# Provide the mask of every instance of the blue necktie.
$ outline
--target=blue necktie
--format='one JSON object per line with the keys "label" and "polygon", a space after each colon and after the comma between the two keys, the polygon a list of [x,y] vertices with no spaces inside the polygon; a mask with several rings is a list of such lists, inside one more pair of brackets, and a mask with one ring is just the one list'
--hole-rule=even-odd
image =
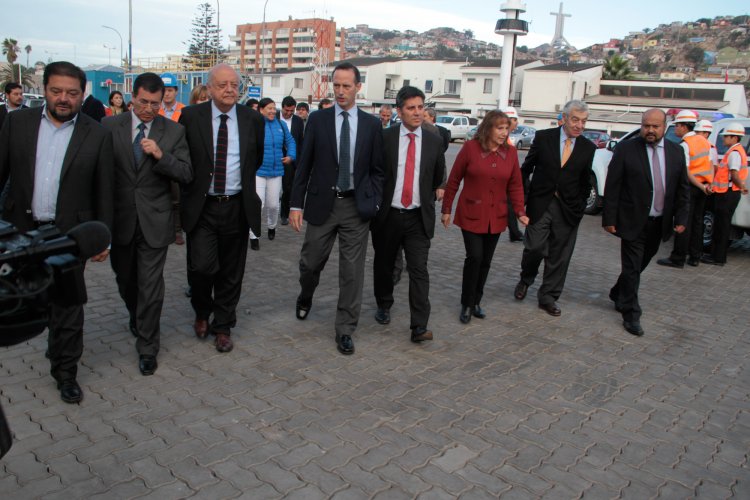
{"label": "blue necktie", "polygon": [[140,123],[138,126],[139,131],[136,136],[133,142],[133,151],[135,162],[135,166],[137,170],[143,159],[144,154],[143,149],[141,145],[141,141],[145,138],[145,132],[146,126],[144,123]]}
{"label": "blue necktie", "polygon": [[341,114],[343,121],[341,128],[339,142],[339,165],[337,185],[340,192],[349,191],[351,183],[350,182],[350,166],[351,162],[350,155],[350,138],[349,115],[347,111],[343,111]]}

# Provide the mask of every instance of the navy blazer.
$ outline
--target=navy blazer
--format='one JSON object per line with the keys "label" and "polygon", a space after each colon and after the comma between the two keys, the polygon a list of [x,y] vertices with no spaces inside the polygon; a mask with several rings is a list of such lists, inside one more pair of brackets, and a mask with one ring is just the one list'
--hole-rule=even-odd
{"label": "navy blazer", "polygon": [[[653,195],[653,180],[644,139],[639,136],[618,145],[610,162],[605,185],[602,226],[615,226],[618,236],[628,241],[636,239],[646,224],[650,212]],[[688,179],[683,149],[665,138],[664,142],[665,164],[665,195],[662,225],[662,238],[665,242],[672,234],[674,225],[687,225],[690,191],[690,183]]]}
{"label": "navy blazer", "polygon": [[[290,202],[292,208],[304,208],[303,218],[309,223],[317,225],[325,223],[333,208],[338,176],[338,152],[335,128],[335,107],[313,112],[309,116],[306,128],[302,153],[298,154],[297,169],[294,180]],[[359,214],[365,221],[375,217],[382,202],[384,177],[382,161],[382,129],[378,118],[358,109],[358,121],[353,164],[353,178],[356,204]]]}

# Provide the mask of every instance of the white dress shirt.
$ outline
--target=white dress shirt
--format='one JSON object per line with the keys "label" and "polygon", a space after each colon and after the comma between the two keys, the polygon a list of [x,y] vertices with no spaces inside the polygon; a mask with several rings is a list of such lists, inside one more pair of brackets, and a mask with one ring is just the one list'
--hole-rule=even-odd
{"label": "white dress shirt", "polygon": [[[401,209],[411,209],[419,207],[421,204],[419,186],[422,140],[422,130],[421,126],[412,132],[401,123],[399,133],[399,146],[397,176],[391,207]],[[412,202],[408,207],[404,207],[401,201],[403,191],[407,153],[410,140],[408,136],[409,133],[414,133],[416,137],[414,138],[415,148],[415,166],[412,190]]]}
{"label": "white dress shirt", "polygon": [[239,133],[236,109],[236,104],[227,113],[222,113],[212,101],[211,105],[212,111],[212,119],[213,139],[214,149],[213,154],[214,160],[216,156],[216,147],[218,139],[218,133],[221,122],[220,114],[226,114],[228,118],[226,123],[227,127],[228,146],[226,168],[226,181],[224,193],[215,193],[214,188],[213,179],[208,194],[213,195],[221,194],[230,196],[238,193],[242,190],[241,181]]}

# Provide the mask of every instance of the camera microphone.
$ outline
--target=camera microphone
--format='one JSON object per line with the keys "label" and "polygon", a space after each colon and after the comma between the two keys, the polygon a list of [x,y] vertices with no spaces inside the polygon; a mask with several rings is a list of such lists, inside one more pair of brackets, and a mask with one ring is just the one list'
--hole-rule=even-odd
{"label": "camera microphone", "polygon": [[23,259],[43,259],[47,257],[64,253],[70,253],[85,259],[95,256],[107,249],[111,239],[110,231],[104,223],[97,221],[88,221],[75,226],[63,236],[52,239],[40,241],[36,244],[25,246],[0,254],[0,264],[17,261]]}

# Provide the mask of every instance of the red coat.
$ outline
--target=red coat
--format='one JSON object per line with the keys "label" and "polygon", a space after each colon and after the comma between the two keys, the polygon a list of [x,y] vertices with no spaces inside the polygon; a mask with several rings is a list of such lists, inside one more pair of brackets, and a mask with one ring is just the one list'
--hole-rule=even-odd
{"label": "red coat", "polygon": [[524,196],[520,169],[516,148],[510,145],[495,152],[484,152],[476,139],[465,142],[454,163],[447,183],[442,206],[442,214],[450,214],[454,198],[463,179],[463,189],[459,198],[453,223],[467,231],[480,234],[497,234],[506,229],[508,218],[508,198],[511,201],[516,217],[524,216]]}

